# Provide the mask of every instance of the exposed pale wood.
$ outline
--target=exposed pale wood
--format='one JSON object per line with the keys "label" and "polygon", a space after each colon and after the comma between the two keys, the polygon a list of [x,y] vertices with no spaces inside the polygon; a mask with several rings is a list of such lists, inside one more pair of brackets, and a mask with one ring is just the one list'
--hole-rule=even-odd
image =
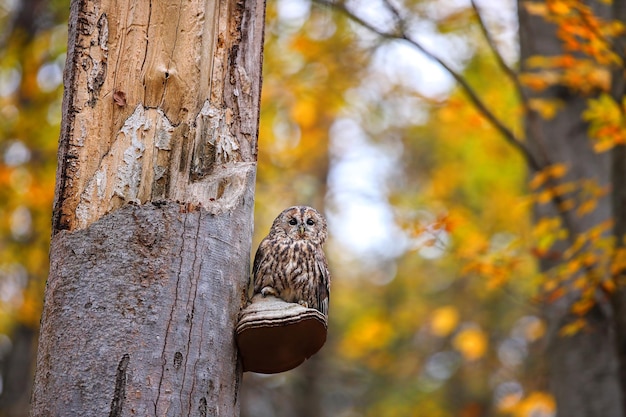
{"label": "exposed pale wood", "polygon": [[257,73],[260,66],[259,41],[262,37],[262,6],[245,5],[238,1],[143,2],[103,0],[73,3],[72,13],[75,27],[71,31],[65,85],[77,89],[66,94],[64,104],[65,114],[60,143],[57,195],[54,207],[54,231],[84,228],[97,219],[129,202],[138,203],[160,200],[182,201],[201,205],[213,213],[228,211],[242,195],[248,173],[254,171],[260,78]]}
{"label": "exposed pale wood", "polygon": [[252,229],[264,15],[264,1],[216,0],[173,2],[138,2],[130,0],[72,0],[67,63],[51,249],[51,268],[46,291],[31,411],[32,416],[149,416],[238,416],[238,386],[241,375],[234,335],[237,316],[246,299]]}

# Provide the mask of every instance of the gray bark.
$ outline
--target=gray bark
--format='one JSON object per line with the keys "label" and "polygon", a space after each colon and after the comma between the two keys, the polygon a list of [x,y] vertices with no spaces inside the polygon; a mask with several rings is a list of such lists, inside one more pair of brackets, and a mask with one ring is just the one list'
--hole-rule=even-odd
{"label": "gray bark", "polygon": [[11,347],[9,352],[3,357],[1,362],[2,378],[2,392],[0,395],[0,417],[24,417],[28,415],[29,403],[29,396],[31,389],[32,379],[34,368],[34,362],[37,337],[37,331],[29,326],[19,323],[14,328],[11,335]]}
{"label": "gray bark", "polygon": [[38,376],[34,392],[32,414],[37,416],[84,415],[135,415],[176,416],[189,414],[231,416],[238,414],[237,392],[241,375],[233,335],[239,309],[245,299],[243,289],[247,281],[249,262],[241,258],[249,254],[251,225],[252,191],[251,186],[241,205],[228,215],[214,216],[201,209],[188,212],[177,204],[132,206],[128,205],[94,223],[87,229],[74,232],[62,232],[55,236],[51,249],[51,268],[46,293],[46,305],[42,321],[37,372]]}
{"label": "gray bark", "polygon": [[[611,194],[611,200],[614,224],[613,231],[616,252],[626,249],[626,145],[621,144],[615,146],[611,152],[611,179],[612,183]],[[622,406],[626,411],[626,270],[615,271],[613,278],[617,288],[611,297],[614,317],[615,346],[619,363],[619,376],[622,392]],[[612,96],[616,102],[621,103],[626,93],[626,80],[624,76],[624,66],[613,69],[612,78]],[[626,23],[626,4],[622,2],[614,2],[612,9],[614,19]],[[626,52],[623,48],[626,41],[626,36],[622,36],[614,41],[618,45],[617,52],[623,63],[626,58]]]}

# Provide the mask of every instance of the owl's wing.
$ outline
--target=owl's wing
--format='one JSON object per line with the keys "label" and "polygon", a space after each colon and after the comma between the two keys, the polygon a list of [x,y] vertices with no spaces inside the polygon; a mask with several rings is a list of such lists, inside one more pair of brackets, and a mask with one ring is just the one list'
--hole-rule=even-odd
{"label": "owl's wing", "polygon": [[262,240],[257,249],[253,263],[252,274],[252,278],[254,293],[260,292],[263,285],[260,281],[262,277],[259,275],[259,271],[262,264],[263,264],[269,250],[270,243],[267,238]]}
{"label": "owl's wing", "polygon": [[319,310],[321,312],[325,315],[328,315],[329,307],[330,285],[330,274],[324,253],[321,250],[316,253],[316,263],[317,273],[319,277],[317,293]]}

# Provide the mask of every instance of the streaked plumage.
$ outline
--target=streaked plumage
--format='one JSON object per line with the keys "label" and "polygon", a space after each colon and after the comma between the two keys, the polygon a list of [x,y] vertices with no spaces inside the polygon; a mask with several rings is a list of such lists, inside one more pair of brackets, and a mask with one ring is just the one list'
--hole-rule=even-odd
{"label": "streaked plumage", "polygon": [[294,206],[286,209],[274,220],[269,233],[261,242],[256,253],[253,266],[253,274],[254,294],[274,295],[288,302],[294,302],[310,308],[314,308],[327,315],[329,302],[330,276],[324,252],[322,247],[327,237],[327,226],[324,217],[316,210],[307,206]]}

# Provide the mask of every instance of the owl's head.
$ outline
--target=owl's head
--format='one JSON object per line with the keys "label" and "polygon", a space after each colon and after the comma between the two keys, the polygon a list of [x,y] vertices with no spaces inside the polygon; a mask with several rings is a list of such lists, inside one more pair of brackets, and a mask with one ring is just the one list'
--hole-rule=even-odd
{"label": "owl's head", "polygon": [[291,238],[293,240],[307,240],[320,245],[324,243],[327,237],[327,226],[326,221],[322,215],[312,207],[304,206],[294,206],[286,209],[280,213],[273,223],[270,232],[272,234]]}

